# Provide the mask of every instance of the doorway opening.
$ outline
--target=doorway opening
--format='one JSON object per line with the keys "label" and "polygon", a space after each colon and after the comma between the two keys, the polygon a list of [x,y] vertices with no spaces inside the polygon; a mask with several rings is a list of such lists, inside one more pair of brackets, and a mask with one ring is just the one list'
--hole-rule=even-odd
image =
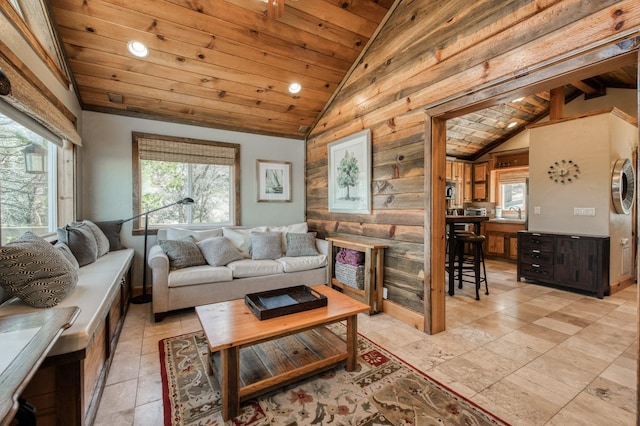
{"label": "doorway opening", "polygon": [[[632,39],[618,44],[608,46],[598,51],[589,52],[534,72],[520,78],[507,81],[426,109],[425,162],[431,165],[431,174],[430,189],[432,194],[445,194],[447,120],[504,103],[517,98],[553,89],[630,65],[637,67],[638,61],[638,40]],[[446,200],[442,197],[430,197],[426,210],[426,217],[430,218],[429,233],[425,242],[425,254],[430,259],[431,281],[426,283],[425,296],[425,312],[430,312],[425,317],[425,329],[432,334],[445,330],[446,277],[445,270],[445,216],[447,208]],[[638,221],[634,215],[634,225]]]}

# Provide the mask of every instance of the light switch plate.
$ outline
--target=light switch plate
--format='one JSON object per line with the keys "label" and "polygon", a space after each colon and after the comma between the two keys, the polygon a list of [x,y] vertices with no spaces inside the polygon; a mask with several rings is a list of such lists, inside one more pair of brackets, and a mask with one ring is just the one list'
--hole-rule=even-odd
{"label": "light switch plate", "polygon": [[387,299],[388,297],[388,289],[385,287],[383,287],[383,299]]}
{"label": "light switch plate", "polygon": [[534,209],[534,214],[539,215],[541,214],[541,207],[539,206],[535,206]]}

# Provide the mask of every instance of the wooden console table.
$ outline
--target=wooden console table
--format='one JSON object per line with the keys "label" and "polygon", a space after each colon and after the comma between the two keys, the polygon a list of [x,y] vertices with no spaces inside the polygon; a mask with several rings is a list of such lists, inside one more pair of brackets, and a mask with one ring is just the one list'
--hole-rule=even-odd
{"label": "wooden console table", "polygon": [[[362,241],[356,241],[339,238],[327,237],[326,239],[329,243],[328,274],[331,288],[338,288],[346,294],[370,306],[369,314],[374,314],[382,310],[384,274],[384,249],[389,246],[378,244],[374,244]],[[365,253],[365,265],[364,288],[361,290],[342,283],[335,278],[334,265],[336,255],[339,248],[344,248],[356,250]]]}
{"label": "wooden console table", "polygon": [[19,407],[18,398],[63,331],[72,325],[80,311],[80,307],[71,307],[43,309],[29,313],[0,316],[0,338],[5,346],[0,357],[0,425],[4,426],[10,424]]}

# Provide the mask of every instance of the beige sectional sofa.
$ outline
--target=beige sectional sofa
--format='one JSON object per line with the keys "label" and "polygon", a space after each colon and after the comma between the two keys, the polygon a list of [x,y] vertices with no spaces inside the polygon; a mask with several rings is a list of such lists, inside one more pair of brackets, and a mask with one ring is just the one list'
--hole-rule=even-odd
{"label": "beige sectional sofa", "polygon": [[[158,244],[151,247],[148,257],[148,263],[152,273],[153,310],[156,321],[161,321],[165,314],[173,310],[194,307],[200,305],[242,298],[245,294],[297,285],[327,284],[327,266],[328,242],[315,238],[315,233],[307,233],[307,223],[279,226],[236,226],[206,229],[171,228],[158,230]],[[197,262],[192,266],[172,268],[180,260],[180,254],[172,253],[170,241],[191,241],[204,252],[205,262]],[[231,257],[235,259],[226,263],[227,258],[220,259],[220,251],[207,253],[207,248],[215,243],[217,248],[222,244],[229,251],[229,243],[238,252]],[[261,244],[267,239],[277,243],[277,238],[281,239],[281,245]],[[293,247],[296,241],[306,241],[306,245]],[[311,241],[314,248],[309,247]]]}

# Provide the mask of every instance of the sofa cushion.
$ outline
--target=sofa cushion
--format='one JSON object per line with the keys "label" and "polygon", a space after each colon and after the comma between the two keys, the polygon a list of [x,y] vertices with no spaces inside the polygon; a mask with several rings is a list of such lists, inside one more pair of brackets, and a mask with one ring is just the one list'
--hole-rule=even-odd
{"label": "sofa cushion", "polygon": [[16,296],[29,305],[38,308],[47,308],[57,305],[76,285],[78,281],[78,271],[65,257],[63,253],[51,244],[40,237],[30,232],[27,232],[18,239],[0,248],[0,284],[11,296]]}
{"label": "sofa cushion", "polygon": [[316,232],[309,232],[305,233],[287,233],[286,238],[287,242],[286,247],[286,257],[309,256],[313,256],[318,254],[316,247]]}
{"label": "sofa cushion", "polygon": [[228,264],[227,267],[231,269],[233,274],[233,278],[242,278],[260,276],[276,274],[284,272],[282,264],[274,260],[261,260],[244,259],[235,261]]}
{"label": "sofa cushion", "polygon": [[81,267],[87,265],[96,261],[98,250],[96,239],[94,234],[85,223],[80,223],[76,222],[57,229],[57,234],[58,240],[68,246]]}
{"label": "sofa cushion", "polygon": [[203,266],[195,266],[183,269],[175,270],[170,273],[168,279],[168,287],[173,288],[177,287],[218,282],[233,281],[233,275],[231,269],[223,266],[216,267],[208,265]]}
{"label": "sofa cushion", "polygon": [[206,262],[197,244],[193,241],[193,237],[189,236],[184,238],[176,240],[160,240],[158,243],[169,258],[170,265],[170,269],[180,269],[193,266],[205,265]]}
{"label": "sofa cushion", "polygon": [[311,256],[285,257],[282,257],[276,260],[283,266],[284,271],[288,273],[309,270],[318,268],[323,267],[327,265],[327,259],[326,255],[322,254]]}
{"label": "sofa cushion", "polygon": [[97,257],[101,257],[108,253],[110,248],[109,245],[110,244],[108,239],[102,230],[93,222],[89,220],[84,220],[79,223],[84,223],[91,231],[94,235],[96,241],[97,249]]}
{"label": "sofa cushion", "polygon": [[212,266],[223,266],[233,261],[242,259],[243,257],[241,253],[224,237],[220,236],[220,237],[207,238],[197,243],[207,263]]}
{"label": "sofa cushion", "polygon": [[213,237],[223,237],[223,232],[221,228],[217,228],[204,230],[195,230],[184,228],[168,227],[166,232],[167,232],[166,240],[176,240],[190,236],[193,237],[194,241],[197,242],[203,241],[205,239]]}
{"label": "sofa cushion", "polygon": [[236,228],[223,228],[223,236],[229,240],[240,252],[244,258],[251,258],[251,237],[250,239],[251,232],[264,232],[268,230],[266,226],[261,227],[257,227],[244,229]]}
{"label": "sofa cushion", "polygon": [[115,220],[111,221],[99,221],[94,223],[97,225],[107,238],[109,242],[109,251],[114,251],[121,250],[125,248],[121,243],[120,234],[123,222],[122,220]]}
{"label": "sofa cushion", "polygon": [[282,232],[252,232],[250,236],[251,240],[251,256],[253,260],[258,260],[269,259],[274,260],[282,256]]}

